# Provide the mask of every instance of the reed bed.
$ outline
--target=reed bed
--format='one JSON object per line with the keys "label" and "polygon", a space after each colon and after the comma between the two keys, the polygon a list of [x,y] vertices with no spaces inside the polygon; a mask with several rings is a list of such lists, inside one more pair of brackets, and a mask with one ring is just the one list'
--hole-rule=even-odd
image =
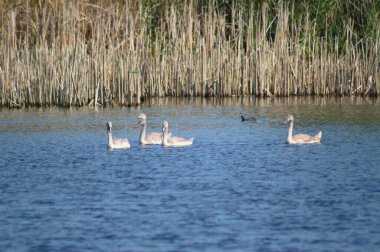
{"label": "reed bed", "polygon": [[[229,16],[212,6],[198,10],[190,3],[180,7],[168,4],[161,19],[155,24],[147,18],[142,6],[132,6],[129,2],[107,1],[74,1],[52,0],[36,6],[29,6],[28,2],[1,8],[0,67],[0,106],[7,107],[44,106],[105,106],[116,104],[129,106],[138,105],[146,98],[170,96],[219,97],[244,96],[275,97],[304,95],[325,96],[377,96],[380,92],[379,58],[380,48],[380,27],[374,32],[375,36],[357,41],[353,32],[353,23],[347,22],[342,51],[342,37],[317,36],[314,24],[307,11],[301,21],[294,19],[291,6],[279,2],[275,21],[269,18],[267,5],[263,4],[259,9],[252,8],[248,12],[238,7],[233,7]],[[273,35],[268,30],[276,30]]]}

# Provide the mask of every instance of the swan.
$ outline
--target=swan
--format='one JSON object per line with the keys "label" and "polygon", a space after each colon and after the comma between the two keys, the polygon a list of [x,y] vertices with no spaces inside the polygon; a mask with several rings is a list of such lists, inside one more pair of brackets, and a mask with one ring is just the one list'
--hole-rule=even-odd
{"label": "swan", "polygon": [[[147,119],[146,115],[142,113],[142,114],[139,115],[138,120],[139,118],[138,126],[141,126],[140,138],[139,140],[140,144],[144,145],[151,144],[161,144],[162,142],[162,136],[163,134],[158,132],[154,132],[149,134],[146,134],[147,123]],[[170,138],[170,133],[169,136]]]}
{"label": "swan", "polygon": [[111,122],[107,122],[106,127],[107,127],[108,139],[108,146],[110,149],[115,148],[130,148],[130,144],[128,140],[129,139],[113,139],[112,136],[112,124]]}
{"label": "swan", "polygon": [[163,124],[163,129],[162,127],[163,134],[162,145],[168,147],[180,147],[192,145],[193,143],[194,138],[189,139],[185,139],[181,137],[170,137],[169,139],[169,133],[168,135],[169,129],[169,125],[167,121],[164,121]]}
{"label": "swan", "polygon": [[293,126],[294,118],[292,114],[289,114],[287,118],[287,122],[289,123],[289,127],[287,141],[288,144],[305,144],[320,143],[320,142],[322,135],[322,131],[320,131],[317,135],[313,136],[312,136],[305,134],[298,134],[293,136],[292,134],[293,130]]}

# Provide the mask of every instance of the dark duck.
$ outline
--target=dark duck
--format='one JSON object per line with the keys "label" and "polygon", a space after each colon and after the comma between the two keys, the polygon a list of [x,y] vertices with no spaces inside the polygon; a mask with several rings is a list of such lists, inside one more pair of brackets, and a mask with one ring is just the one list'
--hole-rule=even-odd
{"label": "dark duck", "polygon": [[241,114],[241,118],[242,122],[247,121],[254,121],[257,119],[254,117],[246,117],[242,115]]}

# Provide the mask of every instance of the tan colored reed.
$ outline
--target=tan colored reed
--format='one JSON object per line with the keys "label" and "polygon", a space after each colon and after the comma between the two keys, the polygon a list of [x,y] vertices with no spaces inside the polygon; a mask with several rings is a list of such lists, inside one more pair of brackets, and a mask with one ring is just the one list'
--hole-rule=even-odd
{"label": "tan colored reed", "polygon": [[[0,70],[0,105],[11,107],[36,106],[104,106],[115,103],[128,106],[139,104],[142,98],[169,96],[262,96],[266,97],[299,95],[378,96],[380,89],[379,60],[380,28],[375,38],[353,44],[352,24],[347,27],[346,52],[343,56],[339,52],[337,38],[321,38],[316,35],[308,18],[301,23],[296,23],[290,10],[283,4],[278,10],[276,33],[273,40],[268,39],[268,29],[273,23],[268,16],[268,7],[264,6],[259,12],[251,11],[247,18],[238,7],[232,10],[232,23],[228,24],[223,13],[219,13],[211,6],[205,11],[198,13],[189,4],[180,9],[170,5],[154,34],[142,12],[127,6],[106,2],[95,5],[88,1],[62,1],[48,1],[38,10],[29,6],[21,5],[1,11]],[[24,30],[18,30],[17,19],[23,19]]]}

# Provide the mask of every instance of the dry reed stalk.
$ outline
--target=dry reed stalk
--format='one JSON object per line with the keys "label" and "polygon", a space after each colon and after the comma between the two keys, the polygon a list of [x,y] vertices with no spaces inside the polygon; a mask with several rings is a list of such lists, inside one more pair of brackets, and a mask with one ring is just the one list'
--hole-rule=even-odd
{"label": "dry reed stalk", "polygon": [[[338,38],[318,37],[313,23],[307,13],[302,23],[293,19],[293,10],[284,5],[279,5],[275,20],[269,20],[268,7],[264,4],[259,12],[252,9],[246,17],[238,7],[232,7],[229,23],[224,13],[211,6],[198,13],[190,4],[178,9],[173,4],[167,9],[155,30],[150,30],[143,12],[130,10],[127,1],[124,7],[116,3],[101,0],[99,6],[89,2],[44,1],[40,11],[26,4],[26,31],[18,31],[17,21],[23,10],[22,5],[2,13],[0,49],[0,105],[11,107],[36,106],[104,106],[115,103],[128,106],[141,104],[143,98],[169,96],[243,96],[250,95],[271,97],[298,95],[377,96],[380,90],[379,59],[380,30],[376,31],[375,38],[354,43],[353,24],[348,23],[345,44],[346,54],[339,53]],[[275,24],[275,34],[268,34]]]}

